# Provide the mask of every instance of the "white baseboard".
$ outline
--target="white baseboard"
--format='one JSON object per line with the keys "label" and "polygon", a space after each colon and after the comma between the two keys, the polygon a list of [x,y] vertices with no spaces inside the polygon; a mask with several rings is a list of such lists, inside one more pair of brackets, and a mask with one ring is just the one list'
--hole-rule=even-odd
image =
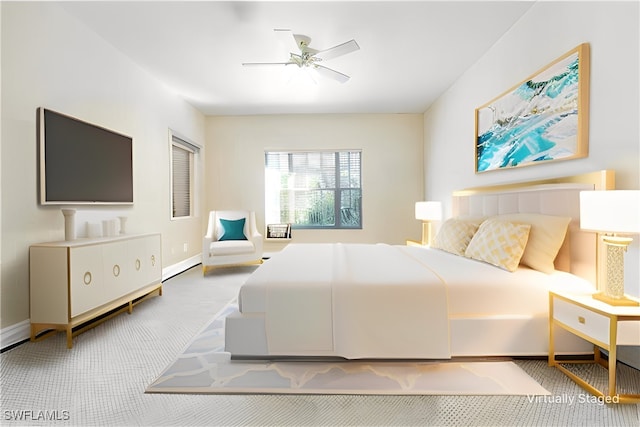
{"label": "white baseboard", "polygon": [[[30,339],[30,321],[28,319],[21,322],[2,329],[0,331],[0,349],[3,350],[11,346],[26,340]],[[173,265],[163,268],[162,275],[162,279],[163,281],[180,273],[192,267],[201,263],[201,255],[197,255]]]}
{"label": "white baseboard", "polygon": [[196,265],[201,264],[201,255],[199,254],[192,257],[167,267],[163,268],[162,273],[162,281],[166,280],[191,268]]}
{"label": "white baseboard", "polygon": [[21,342],[30,338],[30,323],[29,318],[19,323],[0,330],[0,348],[4,350],[4,349]]}

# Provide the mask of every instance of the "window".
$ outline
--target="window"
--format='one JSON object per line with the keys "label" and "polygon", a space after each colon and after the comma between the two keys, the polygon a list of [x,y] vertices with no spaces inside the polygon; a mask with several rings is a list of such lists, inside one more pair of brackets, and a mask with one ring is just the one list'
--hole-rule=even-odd
{"label": "window", "polygon": [[173,135],[171,137],[171,160],[172,178],[171,182],[172,200],[172,218],[178,218],[189,217],[193,215],[194,206],[194,166],[195,162],[194,157],[198,153],[199,147]]}
{"label": "window", "polygon": [[362,229],[361,151],[336,151],[293,152],[271,151],[265,153],[265,209],[266,223],[291,223],[294,228],[336,228],[340,229],[351,228]]}

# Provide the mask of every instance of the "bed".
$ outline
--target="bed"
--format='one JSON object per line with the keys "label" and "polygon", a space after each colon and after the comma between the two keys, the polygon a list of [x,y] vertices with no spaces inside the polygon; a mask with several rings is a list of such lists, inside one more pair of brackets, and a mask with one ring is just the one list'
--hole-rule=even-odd
{"label": "bed", "polygon": [[[593,293],[596,288],[599,261],[596,257],[596,235],[579,230],[579,192],[613,188],[613,171],[601,171],[596,173],[527,183],[462,190],[452,194],[452,218],[443,223],[436,237],[435,247],[356,243],[290,244],[257,269],[240,288],[238,299],[238,310],[227,317],[225,324],[225,348],[234,358],[335,357],[350,359],[444,359],[467,356],[542,356],[548,354],[548,290],[557,287],[568,288],[576,292]],[[557,338],[559,353],[587,353],[593,349],[588,343],[570,334]],[[507,261],[490,258],[497,241],[501,247],[500,253],[515,252]],[[499,240],[506,231],[509,240]],[[506,246],[521,246],[512,250]]]}

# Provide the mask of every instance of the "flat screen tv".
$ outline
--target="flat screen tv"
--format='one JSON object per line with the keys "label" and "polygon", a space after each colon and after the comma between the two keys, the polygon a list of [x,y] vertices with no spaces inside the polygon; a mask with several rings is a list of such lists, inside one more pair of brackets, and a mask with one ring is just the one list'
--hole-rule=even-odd
{"label": "flat screen tv", "polygon": [[132,138],[112,131],[45,108],[38,108],[39,139],[40,197],[40,204],[133,204],[133,185]]}

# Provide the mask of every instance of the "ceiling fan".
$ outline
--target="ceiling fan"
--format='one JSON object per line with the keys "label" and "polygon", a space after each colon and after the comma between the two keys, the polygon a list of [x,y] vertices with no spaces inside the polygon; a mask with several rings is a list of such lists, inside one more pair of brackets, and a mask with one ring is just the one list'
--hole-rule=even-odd
{"label": "ceiling fan", "polygon": [[347,82],[350,78],[349,76],[320,64],[320,62],[350,53],[360,49],[356,41],[353,39],[325,50],[318,50],[310,47],[311,38],[305,35],[293,34],[292,30],[284,29],[275,29],[276,34],[286,42],[291,45],[291,49],[295,52],[290,52],[290,56],[288,62],[259,62],[243,63],[242,66],[282,65],[286,66],[291,65],[295,65],[301,68],[308,68],[316,71],[321,75],[335,80],[341,83]]}

